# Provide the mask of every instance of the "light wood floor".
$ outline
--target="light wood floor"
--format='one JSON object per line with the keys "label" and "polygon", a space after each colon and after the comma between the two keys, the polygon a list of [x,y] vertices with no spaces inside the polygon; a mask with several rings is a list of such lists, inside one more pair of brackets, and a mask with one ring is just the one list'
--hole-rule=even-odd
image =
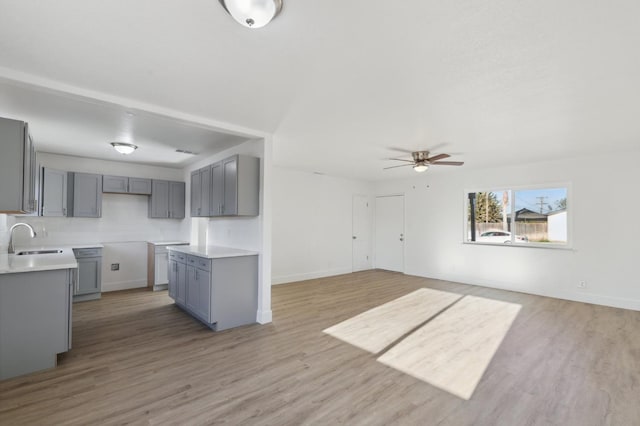
{"label": "light wood floor", "polygon": [[[388,425],[640,425],[640,312],[622,310],[377,271],[365,272],[273,287],[273,323],[213,333],[172,305],[165,292],[130,291],[105,294],[102,300],[74,304],[73,350],[60,357],[59,368],[0,382],[0,425],[190,424],[269,425],[309,424]],[[376,356],[321,332],[334,324],[422,287],[427,287],[521,304],[522,308],[469,402],[376,362]]]}

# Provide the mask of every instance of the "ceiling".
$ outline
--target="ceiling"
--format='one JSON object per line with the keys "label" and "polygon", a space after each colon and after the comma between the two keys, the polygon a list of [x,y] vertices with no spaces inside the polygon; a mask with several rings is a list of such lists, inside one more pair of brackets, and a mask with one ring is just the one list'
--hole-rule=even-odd
{"label": "ceiling", "polygon": [[[383,159],[400,154],[391,148],[455,153],[452,159],[465,161],[465,167],[487,167],[640,148],[640,57],[637,53],[640,37],[640,3],[636,0],[608,2],[495,0],[490,2],[415,0],[389,1],[285,0],[282,13],[269,26],[254,31],[240,26],[213,0],[194,0],[189,2],[142,0],[58,0],[54,2],[0,0],[0,66],[76,87],[96,91],[268,133],[274,135],[274,163],[281,166],[370,180],[401,177],[413,173],[409,167],[382,171],[383,167],[396,164]],[[452,168],[431,168],[428,173],[455,172]],[[39,109],[31,103],[24,110]]]}
{"label": "ceiling", "polygon": [[[0,116],[28,122],[37,151],[83,157],[148,164],[167,167],[182,168],[194,162],[243,142],[249,138],[217,131],[202,125],[94,99],[47,90],[0,79]],[[109,142],[134,143],[139,148],[131,155],[122,155],[113,149]],[[177,149],[189,151],[194,154],[178,153]]]}

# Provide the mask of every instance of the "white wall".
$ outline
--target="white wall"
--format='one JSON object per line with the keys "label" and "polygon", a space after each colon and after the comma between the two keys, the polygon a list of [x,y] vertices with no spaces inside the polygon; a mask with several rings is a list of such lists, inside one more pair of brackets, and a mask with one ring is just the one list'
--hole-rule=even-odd
{"label": "white wall", "polygon": [[[5,251],[9,236],[3,230],[17,221],[26,222],[33,226],[39,236],[31,240],[23,229],[15,232],[16,245],[27,246],[46,246],[100,243],[105,244],[102,279],[103,291],[118,290],[128,288],[142,287],[146,285],[146,266],[147,258],[145,240],[189,240],[187,220],[161,219],[151,219],[147,218],[148,196],[121,194],[103,194],[102,218],[33,217],[21,216],[0,218],[0,236]],[[175,169],[50,154],[38,153],[38,163],[43,166],[62,170],[160,179],[183,180],[183,170]],[[110,263],[120,263],[120,271],[110,271]]]}
{"label": "white wall", "polygon": [[[640,221],[635,217],[640,208],[640,198],[636,195],[640,174],[640,152],[627,152],[618,154],[553,161],[522,166],[502,167],[482,170],[463,167],[440,174],[425,173],[404,181],[381,182],[376,185],[376,194],[404,192],[406,202],[406,221],[405,270],[407,274],[441,279],[640,310],[640,283],[637,272],[638,254],[637,243],[640,239]],[[569,220],[573,220],[573,250],[564,250],[501,246],[483,246],[463,244],[464,189],[483,188],[501,188],[508,186],[549,183],[568,182],[573,186],[569,201]],[[587,289],[577,289],[577,282],[586,280]]]}
{"label": "white wall", "polygon": [[250,140],[242,144],[199,161],[185,169],[183,178],[187,183],[187,216],[190,210],[190,175],[192,171],[236,154],[250,155],[261,159],[260,213],[257,217],[211,218],[192,218],[190,232],[192,244],[197,245],[212,245],[237,248],[259,252],[259,306],[257,314],[257,321],[261,323],[271,322],[272,318],[271,305],[271,191],[271,159],[272,141],[268,139]]}
{"label": "white wall", "polygon": [[276,284],[352,272],[352,199],[354,194],[367,195],[373,193],[373,184],[362,181],[352,180],[276,167],[273,167],[273,283]]}

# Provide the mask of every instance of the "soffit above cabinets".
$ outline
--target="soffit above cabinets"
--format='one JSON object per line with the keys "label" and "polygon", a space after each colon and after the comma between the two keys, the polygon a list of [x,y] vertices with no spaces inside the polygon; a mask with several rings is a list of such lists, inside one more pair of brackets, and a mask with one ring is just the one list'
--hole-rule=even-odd
{"label": "soffit above cabinets", "polygon": [[[97,100],[0,79],[0,116],[28,121],[37,151],[98,159],[129,162],[176,168],[182,168],[196,161],[249,140],[246,136],[233,135],[198,124]],[[114,141],[132,143],[139,147],[133,154],[125,155],[116,152],[109,143]],[[182,150],[195,154],[175,152]]]}

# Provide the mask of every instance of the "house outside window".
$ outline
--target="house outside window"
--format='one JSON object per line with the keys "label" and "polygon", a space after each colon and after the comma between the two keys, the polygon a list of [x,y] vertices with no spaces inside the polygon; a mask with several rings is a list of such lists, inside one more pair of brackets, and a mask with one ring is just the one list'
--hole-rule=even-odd
{"label": "house outside window", "polygon": [[555,186],[543,187],[506,188],[478,191],[465,191],[465,242],[477,244],[505,244],[535,247],[567,247],[569,243],[569,221],[568,208],[569,184]]}

